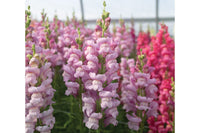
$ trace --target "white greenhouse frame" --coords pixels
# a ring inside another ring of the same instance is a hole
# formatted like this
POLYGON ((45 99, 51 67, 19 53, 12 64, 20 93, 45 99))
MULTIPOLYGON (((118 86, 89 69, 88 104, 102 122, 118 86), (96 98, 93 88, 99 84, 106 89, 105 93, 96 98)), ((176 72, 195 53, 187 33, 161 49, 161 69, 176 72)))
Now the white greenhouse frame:
MULTIPOLYGON (((156 24, 156 32, 158 32, 159 22, 162 21, 174 22, 175 20, 175 18, 173 17, 159 17, 159 0, 156 0, 156 7, 155 16, 157 17, 151 18, 133 18, 134 22, 138 23, 147 22, 155 22, 156 24)), ((82 17, 82 21, 86 21, 88 24, 92 24, 96 23, 96 20, 85 20, 84 17, 84 11, 83 0, 80 0, 81 12, 82 17)), ((125 22, 130 22, 132 21, 131 18, 127 18, 123 19, 125 22)), ((119 22, 119 19, 112 19, 112 22, 119 22)))

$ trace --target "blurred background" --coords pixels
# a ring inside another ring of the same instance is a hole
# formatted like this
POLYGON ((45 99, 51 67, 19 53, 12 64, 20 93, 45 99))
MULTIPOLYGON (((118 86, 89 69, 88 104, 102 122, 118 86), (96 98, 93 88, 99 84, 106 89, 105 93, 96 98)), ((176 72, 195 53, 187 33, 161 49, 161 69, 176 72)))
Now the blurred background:
MULTIPOLYGON (((146 31, 149 26, 152 33, 154 33, 160 28, 159 23, 163 22, 168 26, 170 35, 174 36, 174 0, 106 0, 106 11, 110 11, 111 23, 110 29, 112 29, 113 23, 114 21, 116 24, 116 26, 119 25, 118 21, 120 18, 124 19, 127 26, 131 26, 131 19, 135 20, 134 21, 134 27, 137 35, 140 29, 140 25, 142 26, 142 30, 146 31)), ((43 9, 51 21, 56 14, 60 20, 66 21, 67 17, 72 18, 74 11, 76 17, 80 20, 82 19, 87 22, 88 27, 94 28, 96 24, 96 19, 101 18, 103 7, 103 0, 25 0, 25 9, 29 4, 31 7, 32 19, 41 20, 41 13, 43 9)))

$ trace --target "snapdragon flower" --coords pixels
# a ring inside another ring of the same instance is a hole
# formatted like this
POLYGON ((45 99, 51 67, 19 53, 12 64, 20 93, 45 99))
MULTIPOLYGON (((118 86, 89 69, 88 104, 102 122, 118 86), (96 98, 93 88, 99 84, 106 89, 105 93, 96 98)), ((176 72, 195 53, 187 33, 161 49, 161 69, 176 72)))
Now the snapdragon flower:
MULTIPOLYGON (((143 130, 143 127, 139 128, 144 124, 140 124, 146 120, 144 120, 147 115, 147 119, 148 118, 152 116, 157 117, 158 113, 158 103, 154 100, 158 97, 157 96, 156 94, 158 90, 155 84, 156 80, 150 78, 150 74, 148 73, 143 73, 143 72, 146 68, 144 67, 142 68, 138 66, 135 66, 134 61, 133 59, 128 59, 122 58, 122 61, 120 65, 121 70, 121 74, 123 78, 121 92, 122 90, 121 100, 123 105, 123 109, 127 112, 126 116, 129 121, 128 124, 129 128, 133 130, 143 130), (141 69, 139 73, 138 71, 138 67, 141 69), (132 116, 129 114, 131 112, 132 116)), ((136 65, 141 65, 142 63, 138 64, 136 65)))
POLYGON ((26 119, 26 128, 25 128, 27 133, 32 133, 36 130, 41 132, 42 133, 46 132, 50 132, 53 127, 55 122, 55 118, 53 116, 53 112, 52 103, 53 103, 52 99, 54 95, 54 90, 51 85, 52 80, 52 76, 51 63, 43 61, 44 57, 40 54, 34 54, 32 58, 30 60, 29 64, 26 68, 26 115, 25 113, 26 119), (40 120, 41 120, 43 125, 40 126, 40 125, 36 127, 36 123, 40 120), (49 105, 49 109, 45 111, 41 111, 44 109, 48 107, 49 105))

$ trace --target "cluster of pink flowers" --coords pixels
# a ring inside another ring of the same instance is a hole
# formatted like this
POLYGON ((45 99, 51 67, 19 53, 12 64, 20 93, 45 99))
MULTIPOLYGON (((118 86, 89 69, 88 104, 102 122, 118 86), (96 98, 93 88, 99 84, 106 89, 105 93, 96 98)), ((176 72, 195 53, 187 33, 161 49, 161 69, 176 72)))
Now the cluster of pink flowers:
POLYGON ((162 80, 166 78, 169 78, 174 77, 174 68, 175 70, 174 61, 174 41, 169 35, 167 26, 163 24, 161 24, 161 28, 156 36, 153 36, 152 39, 149 54, 147 55, 148 63, 149 66, 152 66, 156 69, 151 73, 152 77, 153 77, 157 79, 157 85, 160 85, 162 80))
POLYGON ((120 77, 117 75, 118 67, 119 69, 118 64, 116 60, 117 56, 117 53, 116 53, 110 49, 109 44, 110 46, 111 39, 109 38, 98 38, 100 39, 96 40, 96 45, 93 40, 88 40, 85 47, 86 49, 85 53, 87 65, 84 67, 85 71, 85 76, 82 78, 84 83, 85 89, 85 91, 82 96, 83 102, 84 103, 83 108, 85 118, 84 122, 85 122, 87 127, 89 128, 96 129, 99 127, 98 124, 98 120, 102 118, 103 118, 102 113, 103 110, 105 114, 104 118, 104 122, 105 126, 112 124, 116 126, 117 122, 116 118, 118 114, 117 107, 120 103, 116 98, 118 97, 118 93, 117 95, 116 90, 118 87, 118 83, 112 83, 113 80, 116 80, 120 77), (97 101, 100 101, 100 105, 97 105, 97 101), (88 98, 94 99, 89 101, 88 101, 88 98), (100 109, 94 107, 99 106, 100 106, 100 109), (96 111, 100 111, 98 113, 94 112, 96 111), (90 102, 93 101, 92 103, 90 102))
POLYGON ((145 121, 141 119, 147 119, 144 117, 148 118, 152 116, 157 117, 158 113, 157 111, 158 109, 158 103, 155 101, 157 97, 157 87, 154 85, 156 81, 155 79, 151 79, 149 73, 137 72, 138 69, 136 68, 135 64, 134 59, 128 59, 122 58, 120 66, 121 74, 123 78, 121 91, 122 93, 121 100, 123 104, 123 109, 125 109, 127 113, 126 117, 129 120, 128 125, 130 129, 135 130, 139 130, 139 126, 142 121, 145 121))
POLYGON ((169 35, 167 26, 163 24, 161 24, 161 28, 156 36, 157 37, 152 37, 152 44, 151 49, 147 57, 148 59, 148 65, 153 67, 154 65, 155 69, 151 74, 151 76, 157 79, 157 81, 156 85, 158 85, 159 89, 159 108, 160 114, 156 120, 155 121, 153 117, 148 120, 150 131, 148 132, 159 132, 166 133, 173 130, 172 127, 172 123, 174 120, 174 104, 172 100, 170 100, 171 82, 171 80, 172 76, 174 80, 174 68, 175 70, 174 61, 174 42, 172 38, 169 35))
POLYGON ((129 33, 126 28, 124 22, 121 22, 121 27, 116 27, 116 32, 114 32, 113 37, 114 35, 114 39, 117 43, 118 41, 118 47, 117 51, 120 56, 123 57, 129 57, 132 51, 133 51, 134 45, 134 33, 133 29, 131 33, 133 34, 131 34, 129 33))
MULTIPOLYGON (((97 25, 95 31, 91 35, 91 37, 83 36, 79 35, 70 38, 75 42, 70 44, 71 48, 66 48, 64 58, 67 59, 67 64, 62 65, 64 71, 63 76, 65 83, 68 88, 65 94, 68 95, 72 94, 73 95, 79 97, 81 96, 82 102, 82 109, 84 117, 83 121, 88 128, 93 129, 99 129, 99 120, 104 118, 104 125, 106 126, 110 124, 117 125, 117 121, 116 118, 118 114, 117 107, 120 103, 120 101, 116 99, 119 97, 116 90, 118 87, 118 83, 111 83, 115 80, 119 79, 117 72, 119 68, 116 58, 118 57, 118 53, 115 50, 116 46, 115 43, 109 32, 103 31, 103 28, 107 29, 110 23, 110 19, 107 15, 107 17, 104 21, 103 19, 97 21, 100 24, 104 23, 106 25, 97 25), (103 32, 105 32, 104 35, 106 37, 102 37, 103 32), (106 114, 103 117, 103 111, 106 114)), ((72 35, 71 33, 68 35, 72 35)))
POLYGON ((54 95, 54 90, 51 85, 52 80, 52 76, 51 63, 47 62, 44 61, 44 57, 40 54, 34 54, 33 56, 26 67, 26 85, 25 83, 26 89, 26 100, 25 109, 26 107, 25 119, 26 133, 32 133, 36 130, 42 132, 40 133, 46 132, 50 132, 54 125, 55 121, 55 119, 52 114, 53 112, 52 103, 53 103, 52 99, 54 95), (36 125, 37 121, 38 122, 41 121, 43 125, 36 125))
POLYGON ((136 42, 136 37, 137 39, 135 32, 134 26, 134 22, 133 21, 131 22, 130 33, 132 37, 133 42, 134 46, 136 42))
POLYGON ((161 85, 159 89, 159 99, 160 107, 159 105, 160 116, 159 114, 156 121, 153 117, 148 120, 150 130, 148 131, 150 132, 154 132, 165 133, 169 132, 173 130, 173 126, 172 124, 174 120, 174 101, 169 99, 171 98, 169 91, 170 92, 172 87, 171 84, 171 79, 167 79, 163 80, 161 85))
POLYGON ((140 49, 142 49, 142 53, 146 55, 148 55, 150 47, 149 46, 149 45, 151 41, 149 32, 145 33, 147 32, 141 31, 140 31, 138 36, 137 39, 137 45, 136 50, 137 48, 137 54, 140 54, 140 49))

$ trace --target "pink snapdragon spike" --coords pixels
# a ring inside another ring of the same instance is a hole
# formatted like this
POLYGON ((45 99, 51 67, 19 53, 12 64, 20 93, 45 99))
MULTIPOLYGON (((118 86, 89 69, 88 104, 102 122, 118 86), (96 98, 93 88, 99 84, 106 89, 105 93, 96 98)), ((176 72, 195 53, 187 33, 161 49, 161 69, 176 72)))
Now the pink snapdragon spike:
MULTIPOLYGON (((128 65, 127 60, 125 58, 121 58, 120 68, 120 72, 123 78, 121 86, 121 93, 122 91, 121 97, 121 101, 123 104, 123 109, 127 110, 125 111, 128 112, 130 111, 135 112, 136 110, 136 102, 137 94, 137 90, 135 85, 131 83, 131 81, 130 77, 134 77, 130 73, 128 69, 129 68, 128 65)), ((133 66, 129 69, 134 69, 134 66, 133 66)), ((133 62, 135 61, 132 58, 133 62)))
POLYGON ((150 74, 148 73, 143 73, 145 69, 143 59, 144 59, 144 55, 139 55, 139 59, 140 63, 138 63, 135 67, 135 65, 134 59, 127 59, 123 58, 122 57, 120 66, 121 70, 121 74, 123 78, 121 92, 122 90, 121 100, 123 105, 123 109, 125 109, 127 113, 126 117, 129 121, 128 123, 128 127, 133 130, 139 130, 142 132, 145 119, 147 119, 151 117, 152 116, 157 117, 158 113, 158 104, 156 101, 157 96, 156 94, 158 90, 156 86, 155 87, 156 80, 150 78, 150 74), (132 113, 132 116, 128 114, 128 113, 132 113), (139 71, 139 72, 136 71, 140 70, 139 71))
MULTIPOLYGON (((173 109, 174 111, 173 105, 172 108, 168 108, 170 107, 168 103, 166 102, 169 101, 170 96, 169 91, 171 90, 171 86, 170 85, 171 79, 166 79, 168 80, 163 80, 162 85, 161 83, 161 88, 159 98, 159 102, 160 102, 159 106, 159 110, 161 114, 160 116, 159 114, 157 121, 155 122, 159 122, 159 126, 154 130, 151 131, 166 132, 166 133, 173 130, 172 127, 171 122, 172 124, 174 117, 173 119, 174 114, 173 109), (163 124, 167 124, 167 126, 168 127, 164 128, 163 124), (169 112, 171 113, 168 113, 169 112)), ((155 127, 155 124, 152 124, 152 126, 154 125, 155 127)))
POLYGON ((156 78, 157 80, 156 85, 158 86, 159 90, 159 110, 160 114, 159 114, 157 119, 156 120, 153 116, 152 118, 148 120, 150 131, 151 132, 161 132, 165 133, 173 131, 173 126, 172 124, 174 120, 174 105, 170 93, 172 91, 171 82, 171 77, 175 78, 174 77, 174 42, 172 38, 169 35, 167 26, 163 24, 161 24, 161 28, 158 33, 155 37, 152 37, 152 40, 151 49, 148 56, 147 55, 149 67, 150 66, 154 66, 155 70, 151 73, 152 77, 156 78), (155 122, 150 122, 154 119, 155 122), (168 126, 163 126, 166 125, 168 126))
POLYGON ((55 118, 53 116, 53 112, 52 103, 53 103, 52 99, 54 95, 54 90, 51 85, 52 80, 52 76, 51 63, 47 62, 44 62, 44 57, 40 54, 35 54, 35 49, 33 48, 34 54, 33 52, 33 56, 26 67, 26 101, 25 108, 26 106, 25 121, 25 129, 26 133, 32 133, 36 130, 40 132, 50 132, 53 127, 55 122, 55 118), (41 120, 43 125, 40 126, 40 125, 36 127, 36 123, 40 120, 41 120), (43 111, 42 108, 44 109, 47 108, 47 111, 43 111), (49 109, 47 107, 49 106, 49 109))
MULTIPOLYGON (((94 108, 95 105, 96 107, 96 103, 101 97, 100 110, 97 111, 103 112, 102 111, 104 110, 105 115, 104 122, 105 126, 109 125, 110 124, 117 125, 117 121, 116 118, 118 114, 117 107, 120 103, 116 98, 118 97, 116 90, 118 87, 118 83, 110 83, 114 80, 116 80, 120 77, 117 74, 119 67, 116 60, 117 56, 115 52, 110 49, 109 45, 110 43, 109 38, 101 38, 96 41, 98 43, 96 44, 91 40, 86 41, 85 46, 86 51, 85 52, 86 59, 85 61, 86 65, 83 66, 83 67, 85 71, 85 75, 89 75, 83 77, 82 80, 84 84, 86 91, 83 95, 86 95, 87 93, 91 94, 96 95, 95 103, 93 102, 88 102, 84 101, 84 105, 83 108, 87 107, 86 108, 86 112, 85 116, 87 119, 87 121, 85 121, 87 127, 93 129, 97 129, 100 127, 96 126, 91 126, 91 122, 90 121, 94 119, 92 115, 91 114, 98 110, 94 108), (103 62, 102 58, 98 59, 97 56, 105 57, 106 58, 103 62), (104 88, 105 81, 107 81, 106 85, 104 88), (95 45, 90 45, 93 44, 95 45), (106 66, 105 68, 103 67, 106 66), (90 124, 87 123, 89 122, 90 124)), ((94 99, 92 95, 87 95, 92 99, 94 99)), ((94 124, 95 125, 97 124, 97 118, 94 124)))
POLYGON ((78 93, 79 88, 79 84, 75 81, 77 79, 74 76, 75 72, 76 74, 76 69, 82 65, 82 61, 79 61, 81 57, 82 53, 80 50, 75 47, 71 47, 73 48, 70 48, 67 54, 67 59, 68 57, 67 63, 69 64, 63 65, 64 74, 63 72, 63 76, 64 78, 65 84, 68 88, 65 93, 67 95, 74 94, 72 95, 77 95, 78 93))
MULTIPOLYGON (((101 99, 101 108, 104 109, 105 109, 105 118, 104 122, 105 126, 112 124, 116 126, 118 122, 117 122, 116 118, 118 114, 117 107, 120 103, 120 101, 116 99, 118 96, 117 92, 116 91, 118 87, 118 83, 112 83, 112 81, 120 79, 117 73, 119 66, 116 60, 118 54, 109 47, 106 46, 109 46, 111 43, 110 38, 103 38, 97 40, 97 43, 99 47, 99 54, 103 57, 105 57, 105 60, 101 62, 101 71, 100 72, 104 73, 105 70, 106 80, 106 85, 104 89, 100 92, 99 91, 99 95, 101 99), (102 65, 103 63, 104 65, 102 65), (105 61, 105 64, 104 63, 105 61)), ((104 58, 99 58, 102 59, 104 58)))
POLYGON ((87 40, 84 44, 84 57, 86 57, 85 60, 84 65, 82 66, 84 73, 84 77, 83 75, 82 80, 84 87, 84 93, 82 93, 82 97, 83 105, 82 109, 84 116, 84 122, 86 126, 87 127, 93 129, 98 129, 99 127, 99 119, 103 118, 101 113, 96 113, 96 102, 99 96, 98 95, 98 91, 100 91, 103 89, 102 86, 103 83, 106 79, 105 75, 101 74, 97 74, 98 70, 98 65, 99 67, 98 61, 99 61, 97 57, 98 53, 98 52, 93 40, 87 40))
POLYGON ((150 36, 148 30, 147 33, 143 31, 140 31, 137 39, 137 45, 136 50, 137 48, 137 52, 138 56, 140 53, 140 49, 142 49, 142 53, 146 55, 148 55, 150 48, 149 43, 150 45, 150 36))
POLYGON ((126 29, 125 25, 123 21, 120 21, 121 27, 117 27, 116 30, 116 32, 114 32, 113 37, 115 41, 119 43, 116 50, 120 56, 121 55, 123 57, 129 57, 132 51, 134 46, 134 42, 132 37, 126 29))
POLYGON ((151 74, 153 77, 157 79, 157 83, 156 85, 160 86, 162 80, 166 78, 169 78, 174 77, 174 42, 172 38, 169 35, 167 26, 163 24, 161 24, 161 28, 155 38, 153 35, 152 40, 150 48, 151 46, 148 56, 147 54, 148 64, 150 66, 154 66, 155 68, 155 69, 151 74))
MULTIPOLYGON (((95 101, 97 107, 96 110, 92 108, 90 112, 85 114, 85 118, 87 118, 85 122, 87 127, 93 129, 97 129, 100 127, 96 126, 91 126, 91 118, 93 120, 94 120, 93 113, 94 115, 96 111, 101 113, 98 114, 106 113, 105 114, 104 118, 99 118, 101 117, 96 118, 92 125, 94 125, 98 124, 97 120, 100 119, 104 119, 104 124, 106 127, 107 125, 112 124, 116 126, 118 122, 117 122, 116 118, 118 114, 117 106, 120 104, 120 100, 115 99, 119 97, 117 93, 116 94, 116 90, 118 87, 118 83, 112 83, 112 81, 120 79, 117 73, 119 66, 116 60, 118 54, 114 51, 115 47, 115 43, 112 38, 109 38, 109 33, 106 32, 107 27, 108 27, 110 22, 110 18, 108 16, 105 20, 105 25, 103 25, 99 22, 100 26, 99 28, 97 25, 97 28, 93 35, 95 35, 94 36, 93 40, 87 40, 84 47, 85 51, 84 53, 86 58, 84 67, 83 67, 87 76, 85 76, 82 80, 84 84, 86 90, 85 94, 89 93, 95 95, 96 98, 95 101), (113 46, 112 48, 109 46, 113 46), (102 35, 103 37, 100 36, 102 35)), ((90 107, 93 107, 94 103, 90 103, 90 107)), ((84 107, 89 104, 85 102, 84 107)), ((104 10, 104 15, 108 15, 107 14, 104 10)), ((104 19, 100 20, 100 21, 104 21, 104 19)), ((91 96, 91 98, 93 97, 95 96, 91 96)))
POLYGON ((134 45, 136 42, 136 36, 134 27, 134 23, 132 19, 131 22, 131 24, 130 33, 132 37, 133 43, 134 45))
POLYGON ((26 67, 26 100, 26 104, 25 121, 25 132, 28 133, 33 133, 35 131, 35 127, 38 117, 39 117, 40 109, 43 105, 43 103, 42 94, 38 93, 36 93, 32 94, 28 92, 29 87, 34 86, 35 86, 37 82, 37 78, 38 78, 40 73, 40 69, 38 68, 39 62, 39 60, 38 59, 33 57, 30 61, 29 64, 30 65, 26 67))
POLYGON ((81 96, 82 104, 81 111, 83 111, 84 119, 85 126, 91 129, 95 129, 95 130, 99 128, 99 120, 104 120, 104 125, 106 126, 112 124, 116 126, 118 122, 117 122, 116 118, 118 114, 117 107, 120 103, 120 101, 116 99, 119 97, 116 91, 118 87, 118 83, 111 83, 114 81, 119 79, 118 72, 119 66, 116 60, 118 55, 115 51, 116 44, 111 36, 107 30, 110 23, 109 13, 104 10, 103 15, 104 13, 105 17, 99 21, 99 26, 96 27, 96 29, 92 35, 92 37, 88 37, 82 38, 80 29, 78 32, 78 38, 74 37, 67 39, 69 40, 71 39, 73 41, 69 41, 70 48, 65 48, 66 45, 63 46, 64 40, 60 37, 60 48, 64 48, 65 53, 63 58, 67 59, 67 64, 63 65, 63 69, 64 71, 63 75, 65 84, 68 88, 65 94, 68 95, 72 94, 73 95, 79 97, 81 96), (104 119, 102 113, 104 112, 105 114, 104 119))

